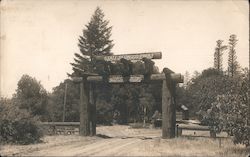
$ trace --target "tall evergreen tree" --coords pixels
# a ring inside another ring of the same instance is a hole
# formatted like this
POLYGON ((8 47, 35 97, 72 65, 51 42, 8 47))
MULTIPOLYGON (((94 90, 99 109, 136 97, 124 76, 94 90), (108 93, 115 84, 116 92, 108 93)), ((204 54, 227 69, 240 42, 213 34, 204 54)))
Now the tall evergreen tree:
POLYGON ((104 14, 102 10, 98 7, 97 7, 90 21, 86 26, 86 29, 83 30, 83 34, 79 37, 79 41, 78 45, 80 49, 80 53, 75 53, 74 63, 71 63, 75 75, 80 75, 82 71, 78 69, 82 69, 85 72, 92 72, 95 68, 95 62, 96 62, 93 56, 96 55, 111 55, 111 50, 114 45, 112 40, 111 39, 110 40, 112 27, 108 26, 109 22, 108 20, 104 20, 104 14))
POLYGON ((223 51, 227 49, 227 46, 226 46, 222 44, 223 42, 223 40, 217 40, 216 42, 216 46, 214 56, 214 68, 218 70, 219 71, 223 71, 222 63, 223 57, 222 59, 223 51))
POLYGON ((238 40, 237 41, 237 36, 233 34, 231 35, 230 36, 228 46, 229 50, 228 59, 228 75, 232 77, 236 75, 238 73, 239 65, 239 64, 237 60, 236 52, 235 48, 238 40))

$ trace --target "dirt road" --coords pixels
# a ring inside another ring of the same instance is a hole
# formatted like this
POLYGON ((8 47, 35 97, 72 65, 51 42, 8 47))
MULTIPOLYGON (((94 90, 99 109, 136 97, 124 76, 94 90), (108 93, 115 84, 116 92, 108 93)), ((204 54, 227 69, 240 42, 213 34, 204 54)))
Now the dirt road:
POLYGON ((229 140, 222 141, 223 148, 219 148, 218 141, 207 138, 196 138, 192 139, 182 138, 177 138, 169 140, 160 138, 161 134, 161 129, 131 129, 127 126, 104 126, 102 127, 97 127, 97 134, 101 134, 110 138, 102 138, 97 136, 93 137, 83 137, 76 135, 71 135, 65 136, 61 135, 57 136, 47 136, 43 139, 44 143, 22 146, 12 145, 8 145, 2 146, 0 151, 1 155, 34 156, 181 156, 215 156, 222 155, 229 156, 227 155, 240 156, 238 155, 246 156, 246 154, 239 154, 230 153, 229 150, 237 148, 238 150, 243 148, 240 146, 234 146, 229 140))

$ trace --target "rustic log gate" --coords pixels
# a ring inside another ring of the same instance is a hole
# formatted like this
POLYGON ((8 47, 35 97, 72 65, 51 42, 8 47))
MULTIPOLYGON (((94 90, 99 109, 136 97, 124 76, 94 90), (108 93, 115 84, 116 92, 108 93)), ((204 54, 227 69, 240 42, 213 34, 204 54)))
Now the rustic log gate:
MULTIPOLYGON (((162 83, 162 138, 175 138, 176 112, 175 95, 176 83, 183 83, 183 76, 180 74, 176 74, 168 68, 164 68, 163 73, 161 74, 152 74, 147 82, 144 78, 144 75, 131 75, 125 78, 120 75, 110 75, 108 78, 108 83, 145 83, 149 83, 158 82, 162 83)), ((96 108, 94 92, 95 84, 104 82, 104 78, 99 75, 95 75, 87 74, 83 77, 77 77, 73 78, 73 81, 80 83, 80 123, 79 134, 83 136, 91 136, 96 134, 96 108)), ((140 60, 144 58, 151 59, 161 59, 161 52, 154 53, 131 54, 123 55, 118 55, 97 57, 95 58, 107 61, 117 61, 123 58, 129 60, 140 60)))

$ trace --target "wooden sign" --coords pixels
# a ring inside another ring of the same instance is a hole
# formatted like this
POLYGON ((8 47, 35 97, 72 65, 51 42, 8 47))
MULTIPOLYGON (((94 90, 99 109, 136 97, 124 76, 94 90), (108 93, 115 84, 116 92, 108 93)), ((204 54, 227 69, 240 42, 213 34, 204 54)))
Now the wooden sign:
POLYGON ((141 82, 144 78, 144 76, 142 75, 131 75, 129 79, 129 82, 141 82))
POLYGON ((122 76, 117 76, 119 75, 115 76, 110 76, 109 78, 109 82, 112 83, 120 83, 124 82, 124 80, 122 76))
POLYGON ((83 81, 83 78, 81 77, 73 77, 71 78, 73 82, 77 82, 78 83, 83 81))
POLYGON ((133 61, 134 60, 142 60, 143 58, 152 59, 161 59, 162 57, 162 53, 160 52, 155 52, 151 53, 146 53, 130 54, 117 55, 105 56, 95 56, 96 59, 99 60, 111 61, 112 62, 118 61, 123 58, 124 59, 133 61))
MULTIPOLYGON (((127 82, 123 79, 125 78, 120 75, 111 75, 109 78, 109 82, 112 83, 120 83, 127 82)), ((137 82, 141 82, 144 78, 144 76, 142 75, 130 75, 130 78, 129 76, 128 82, 132 82, 130 83, 137 82)))

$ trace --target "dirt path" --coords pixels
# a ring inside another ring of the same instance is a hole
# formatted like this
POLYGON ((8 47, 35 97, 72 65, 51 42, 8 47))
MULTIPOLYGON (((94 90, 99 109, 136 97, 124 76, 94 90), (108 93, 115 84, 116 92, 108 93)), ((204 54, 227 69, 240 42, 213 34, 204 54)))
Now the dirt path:
POLYGON ((1 148, 0 154, 4 156, 9 156, 13 155, 22 156, 230 156, 246 156, 247 152, 241 151, 244 153, 231 152, 229 151, 234 149, 239 150, 244 150, 242 146, 234 146, 230 140, 226 140, 222 141, 222 148, 219 148, 218 141, 207 138, 177 138, 169 140, 160 138, 161 134, 161 129, 131 129, 127 126, 103 126, 97 128, 97 134, 102 134, 110 137, 111 138, 91 137, 82 137, 77 135, 59 136, 45 136, 44 143, 42 143, 31 145, 6 145, 1 148))

